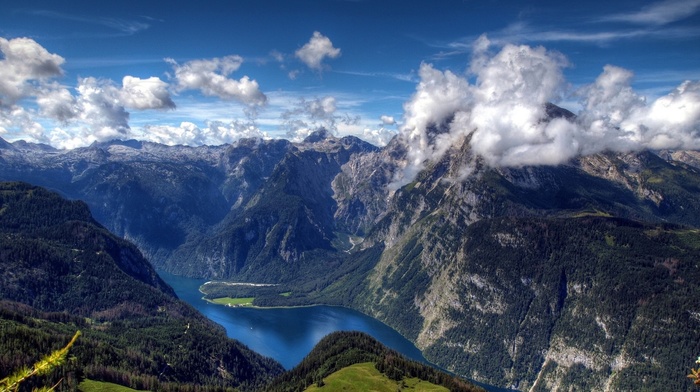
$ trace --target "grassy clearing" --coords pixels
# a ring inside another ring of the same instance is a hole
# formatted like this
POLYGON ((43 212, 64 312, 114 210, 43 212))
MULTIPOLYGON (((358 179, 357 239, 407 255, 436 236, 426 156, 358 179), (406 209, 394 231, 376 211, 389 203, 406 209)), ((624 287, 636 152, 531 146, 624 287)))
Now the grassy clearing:
POLYGON ((597 210, 592 211, 588 210, 589 211, 581 211, 576 213, 571 216, 573 218, 594 217, 612 217, 612 215, 608 213, 603 211, 597 210))
POLYGON ((138 392, 140 391, 116 384, 105 382, 90 380, 86 379, 78 385, 78 390, 82 392, 138 392))
POLYGON ((289 297, 292 293, 291 291, 287 292, 281 293, 279 294, 284 297, 289 297))
POLYGON ((220 297, 222 298, 217 298, 209 300, 208 301, 213 303, 218 304, 229 306, 252 306, 254 301, 255 297, 241 297, 237 298, 225 297, 220 297))
POLYGON ((398 382, 390 379, 376 369, 374 363, 366 363, 356 364, 342 369, 330 375, 324 379, 325 386, 321 387, 314 385, 306 389, 306 391, 363 391, 394 392, 398 390, 404 390, 434 392, 449 392, 449 389, 416 378, 406 379, 398 382))
POLYGON ((686 230, 679 230, 675 232, 678 237, 685 245, 694 249, 700 249, 700 230, 694 229, 690 229, 686 230))

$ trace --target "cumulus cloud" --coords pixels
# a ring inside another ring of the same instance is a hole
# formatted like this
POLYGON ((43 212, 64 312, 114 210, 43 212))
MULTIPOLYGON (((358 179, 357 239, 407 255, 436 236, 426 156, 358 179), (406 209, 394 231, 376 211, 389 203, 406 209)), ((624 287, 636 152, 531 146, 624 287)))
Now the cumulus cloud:
POLYGON ((213 96, 227 100, 236 100, 250 106, 261 106, 267 102, 267 97, 261 91, 257 82, 245 76, 237 80, 228 77, 231 73, 239 69, 243 61, 242 57, 235 55, 220 58, 193 60, 181 65, 171 59, 166 59, 172 66, 174 70, 175 87, 175 91, 198 90, 206 96, 213 96))
POLYGON ((168 90, 168 84, 157 77, 151 77, 146 79, 130 76, 124 76, 122 83, 123 85, 120 94, 120 100, 124 106, 138 110, 155 109, 174 109, 176 105, 173 101, 168 90))
POLYGON ((403 171, 397 174, 394 186, 400 186, 411 181, 427 162, 440 159, 450 147, 464 143, 468 135, 471 150, 490 166, 557 165, 578 156, 607 151, 633 151, 645 149, 696 149, 700 147, 700 81, 686 81, 669 94, 649 103, 631 88, 632 72, 612 65, 605 66, 602 73, 592 84, 585 86, 576 92, 582 108, 576 117, 549 117, 547 104, 558 101, 567 87, 562 70, 568 63, 561 54, 538 47, 505 45, 495 54, 489 52, 489 41, 484 37, 475 45, 474 56, 469 68, 476 81, 472 84, 464 77, 448 71, 440 71, 428 64, 422 64, 420 71, 421 80, 411 99, 404 105, 405 117, 400 132, 402 140, 407 146, 407 156, 403 171))
POLYGON ((110 80, 102 80, 91 77, 79 79, 77 90, 79 94, 77 98, 77 104, 79 108, 77 112, 82 123, 87 124, 90 129, 92 138, 96 140, 107 140, 124 137, 130 129, 128 121, 129 119, 129 114, 120 100, 121 91, 110 80))
POLYGON ((383 115, 379 117, 382 124, 383 125, 395 125, 396 123, 396 121, 394 117, 393 116, 383 115))
POLYGON ((335 48, 329 38, 316 31, 313 34, 309 42, 295 52, 295 56, 310 68, 319 72, 323 70, 323 59, 328 58, 334 59, 341 55, 341 51, 339 48, 335 48))
POLYGON ((0 62, 0 104, 11 104, 25 97, 34 95, 37 87, 36 82, 40 85, 52 78, 63 75, 61 67, 65 60, 59 55, 50 53, 35 41, 29 38, 17 38, 9 40, 0 37, 0 50, 4 58, 0 62))
MULTIPOLYGON (((123 86, 119 87, 113 81, 91 77, 79 79, 76 87, 77 95, 72 95, 69 90, 56 84, 44 88, 38 92, 36 101, 42 115, 60 122, 65 127, 52 130, 51 143, 60 147, 73 147, 89 144, 95 141, 102 141, 128 137, 130 130, 129 122, 130 114, 127 109, 143 110, 150 109, 169 109, 175 106, 167 90, 168 84, 155 77, 142 79, 126 75, 123 80, 123 86)), ((19 127, 26 133, 26 127, 19 127)))
POLYGON ((144 127, 143 134, 144 139, 155 142, 168 145, 188 145, 192 146, 205 145, 219 145, 227 143, 233 143, 244 138, 268 138, 268 134, 258 129, 254 124, 237 121, 227 123, 216 121, 208 122, 206 128, 199 128, 194 123, 188 122, 183 122, 178 126, 157 125, 144 127))
POLYGON ((22 107, 17 105, 10 105, 9 107, 5 107, 4 110, 0 110, 0 134, 5 134, 9 133, 11 129, 16 128, 22 129, 26 139, 31 142, 48 143, 49 139, 42 125, 34 120, 34 115, 26 110, 22 107))
POLYGON ((55 83, 40 90, 37 94, 36 101, 40 109, 40 113, 46 117, 54 119, 63 124, 76 117, 77 113, 76 100, 68 89, 55 83))
POLYGON ((65 61, 60 55, 50 53, 34 40, 27 38, 5 39, 0 37, 0 50, 4 58, 0 61, 0 110, 2 133, 18 133, 26 140, 51 144, 61 147, 74 147, 88 144, 94 141, 111 139, 126 136, 130 130, 128 109, 140 110, 153 109, 170 109, 176 107, 168 90, 168 84, 156 77, 144 79, 130 76, 123 77, 122 86, 117 86, 112 80, 103 80, 90 77, 78 79, 77 86, 73 89, 58 83, 55 79, 63 75, 62 65, 65 61), (42 125, 56 121, 60 126, 47 132, 42 125))

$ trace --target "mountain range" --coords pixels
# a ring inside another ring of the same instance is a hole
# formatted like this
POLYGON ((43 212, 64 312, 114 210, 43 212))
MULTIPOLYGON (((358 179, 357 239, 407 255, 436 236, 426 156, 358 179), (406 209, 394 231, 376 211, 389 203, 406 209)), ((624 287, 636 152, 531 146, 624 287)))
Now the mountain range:
MULTIPOLYGON (((258 305, 338 304, 358 309, 389 324, 415 343, 430 360, 458 374, 489 384, 525 390, 687 390, 687 365, 700 351, 700 315, 691 303, 700 293, 700 168, 700 154, 693 151, 608 152, 579 158, 558 166, 492 167, 470 150, 469 135, 451 147, 439 161, 431 161, 406 184, 397 181, 408 159, 406 143, 398 137, 381 149, 353 137, 338 138, 321 129, 301 143, 278 140, 245 139, 230 145, 193 147, 163 145, 134 141, 114 141, 68 151, 24 142, 0 143, 0 180, 23 181, 52 189, 71 199, 83 200, 99 223, 117 235, 133 242, 155 267, 176 274, 210 279, 280 284, 274 290, 292 293, 284 297, 268 288, 247 288, 212 285, 209 296, 254 296, 258 305)), ((437 137, 446 124, 434 124, 430 131, 437 137)), ((551 107, 552 117, 569 114, 551 107)))

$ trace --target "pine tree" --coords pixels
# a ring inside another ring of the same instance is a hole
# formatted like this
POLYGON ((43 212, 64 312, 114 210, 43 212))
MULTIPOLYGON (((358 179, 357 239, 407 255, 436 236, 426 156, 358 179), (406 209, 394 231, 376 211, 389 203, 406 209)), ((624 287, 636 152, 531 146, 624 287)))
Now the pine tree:
MULTIPOLYGON (((32 368, 25 367, 17 371, 4 379, 0 380, 0 392, 15 392, 19 390, 20 384, 31 377, 45 375, 64 364, 67 358, 70 349, 81 334, 78 330, 68 344, 63 348, 55 351, 34 364, 32 368)), ((40 389, 35 389, 35 392, 44 392, 53 391, 60 382, 50 387, 44 387, 40 389)))

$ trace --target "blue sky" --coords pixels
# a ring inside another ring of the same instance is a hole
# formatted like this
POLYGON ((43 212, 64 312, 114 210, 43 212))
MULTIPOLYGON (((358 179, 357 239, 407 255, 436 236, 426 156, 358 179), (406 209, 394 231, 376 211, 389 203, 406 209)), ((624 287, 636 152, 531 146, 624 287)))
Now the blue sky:
POLYGON ((431 1, 281 0, 139 2, 107 1, 2 1, 0 16, 0 80, 0 136, 9 140, 22 139, 70 148, 112 138, 137 138, 172 144, 217 144, 248 136, 299 138, 321 125, 334 130, 338 135, 355 134, 380 145, 397 132, 409 133, 417 112, 415 102, 430 70, 456 75, 468 83, 479 84, 478 58, 495 59, 508 44, 533 49, 543 47, 561 73, 555 93, 546 97, 578 113, 582 107, 580 91, 596 81, 608 64, 632 72, 628 82, 636 96, 650 104, 688 80, 700 80, 700 0, 563 2, 557 1, 435 0, 431 1), (487 49, 475 49, 481 42, 487 49))

